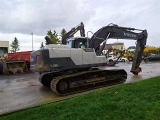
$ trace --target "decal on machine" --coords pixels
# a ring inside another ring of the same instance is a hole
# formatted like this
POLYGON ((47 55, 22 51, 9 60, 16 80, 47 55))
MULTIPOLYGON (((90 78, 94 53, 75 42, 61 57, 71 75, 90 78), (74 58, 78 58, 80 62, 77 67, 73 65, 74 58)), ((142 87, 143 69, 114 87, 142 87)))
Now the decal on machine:
POLYGON ((129 33, 125 32, 123 32, 124 34, 124 36, 133 37, 131 38, 136 38, 136 35, 134 34, 129 33))

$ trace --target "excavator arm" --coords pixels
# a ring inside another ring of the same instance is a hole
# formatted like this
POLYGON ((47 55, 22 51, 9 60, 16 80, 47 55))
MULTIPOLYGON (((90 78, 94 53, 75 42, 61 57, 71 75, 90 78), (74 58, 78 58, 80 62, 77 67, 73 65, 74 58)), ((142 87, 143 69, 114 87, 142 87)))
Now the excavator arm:
POLYGON ((80 30, 80 33, 81 37, 85 37, 85 31, 83 22, 82 21, 79 25, 73 28, 68 32, 64 35, 62 37, 62 44, 66 44, 67 43, 67 39, 73 37, 74 34, 79 30, 80 30))
POLYGON ((97 53, 97 55, 101 55, 102 52, 105 46, 107 39, 111 38, 116 39, 128 39, 135 40, 137 41, 135 55, 134 53, 134 57, 131 70, 130 70, 133 74, 137 75, 141 70, 140 66, 139 68, 142 59, 142 55, 146 44, 147 37, 148 35, 146 30, 134 29, 136 28, 121 27, 114 24, 110 24, 109 26, 103 27, 96 32, 94 33, 89 42, 89 46, 90 48, 94 48, 97 53), (135 32, 136 31, 138 32, 135 32))

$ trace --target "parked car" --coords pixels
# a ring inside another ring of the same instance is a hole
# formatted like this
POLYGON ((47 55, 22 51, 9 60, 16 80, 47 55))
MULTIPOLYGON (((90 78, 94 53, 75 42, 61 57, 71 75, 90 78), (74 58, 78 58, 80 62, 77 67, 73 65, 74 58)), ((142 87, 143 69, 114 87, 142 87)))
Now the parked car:
POLYGON ((122 57, 118 59, 117 57, 118 61, 119 62, 126 62, 130 61, 126 58, 122 57))
POLYGON ((110 62, 118 60, 117 59, 117 57, 112 55, 107 57, 106 55, 107 61, 110 62))
POLYGON ((119 58, 113 55, 108 55, 110 56, 106 57, 108 62, 116 61, 117 62, 128 62, 129 60, 127 58, 121 57, 118 59, 119 58))

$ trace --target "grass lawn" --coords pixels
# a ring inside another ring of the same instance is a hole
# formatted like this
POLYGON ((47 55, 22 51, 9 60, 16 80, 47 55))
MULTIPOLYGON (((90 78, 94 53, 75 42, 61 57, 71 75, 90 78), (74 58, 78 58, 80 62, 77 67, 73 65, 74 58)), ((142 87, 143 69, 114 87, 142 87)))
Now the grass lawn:
POLYGON ((28 109, 5 115, 0 117, 0 120, 160 120, 160 77, 156 77, 150 79, 134 83, 131 83, 125 84, 108 89, 105 89, 94 92, 88 94, 80 95, 79 96, 62 101, 52 103, 33 108, 28 109))

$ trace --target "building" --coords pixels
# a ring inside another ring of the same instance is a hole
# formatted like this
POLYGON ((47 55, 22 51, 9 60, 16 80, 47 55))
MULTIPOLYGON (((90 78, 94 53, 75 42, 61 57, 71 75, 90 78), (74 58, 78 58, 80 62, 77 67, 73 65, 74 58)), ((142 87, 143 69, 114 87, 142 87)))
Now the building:
POLYGON ((10 51, 9 46, 9 41, 0 41, 0 58, 8 57, 7 56, 8 52, 10 51))
POLYGON ((105 48, 106 50, 110 49, 123 50, 124 50, 125 46, 124 48, 124 43, 113 43, 109 44, 106 44, 105 48))
POLYGON ((112 46, 113 49, 122 50, 124 50, 125 49, 124 44, 125 43, 113 43, 112 46))
POLYGON ((124 43, 112 43, 110 44, 106 44, 104 49, 103 52, 105 54, 108 52, 106 51, 110 49, 114 50, 118 50, 123 51, 125 48, 124 43))

